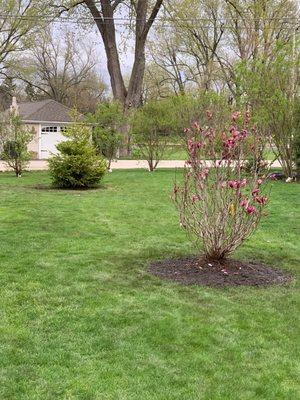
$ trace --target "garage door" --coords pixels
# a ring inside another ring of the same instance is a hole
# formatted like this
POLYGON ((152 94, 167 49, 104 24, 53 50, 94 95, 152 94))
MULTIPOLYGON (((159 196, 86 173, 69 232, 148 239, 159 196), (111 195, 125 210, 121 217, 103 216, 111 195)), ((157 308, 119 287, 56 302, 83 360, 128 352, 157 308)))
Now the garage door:
POLYGON ((59 153, 58 152, 57 148, 56 150, 56 145, 62 141, 66 140, 66 137, 61 133, 64 131, 65 127, 55 126, 42 126, 41 131, 41 155, 40 155, 42 159, 46 159, 51 157, 51 155, 59 153))

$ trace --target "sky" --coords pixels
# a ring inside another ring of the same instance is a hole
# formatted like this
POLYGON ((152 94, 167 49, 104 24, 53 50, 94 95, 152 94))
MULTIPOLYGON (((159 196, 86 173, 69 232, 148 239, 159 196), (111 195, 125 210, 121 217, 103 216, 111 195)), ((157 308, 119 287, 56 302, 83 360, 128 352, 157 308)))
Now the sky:
MULTIPOLYGON (((94 24, 86 28, 82 27, 75 23, 62 24, 58 21, 54 26, 55 34, 59 39, 66 29, 72 31, 79 45, 83 47, 88 46, 86 47, 92 46, 94 59, 96 63, 96 68, 99 74, 105 83, 109 84, 110 80, 106 65, 107 62, 104 47, 101 36, 97 28, 94 24)), ((134 40, 124 25, 120 23, 116 25, 117 35, 117 41, 119 50, 121 67, 122 71, 125 76, 130 74, 134 59, 134 40)))

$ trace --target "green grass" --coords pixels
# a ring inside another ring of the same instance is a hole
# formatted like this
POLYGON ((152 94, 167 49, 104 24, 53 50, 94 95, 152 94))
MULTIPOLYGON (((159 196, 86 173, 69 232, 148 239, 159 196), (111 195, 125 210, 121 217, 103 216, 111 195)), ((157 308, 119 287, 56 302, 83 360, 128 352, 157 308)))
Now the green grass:
MULTIPOLYGON (((168 146, 166 151, 162 158, 165 160, 185 160, 189 157, 187 157, 187 152, 184 148, 179 145, 177 145, 173 147, 172 146, 168 146)), ((274 160, 274 154, 272 150, 266 150, 264 156, 266 160, 274 160)), ((132 156, 125 157, 121 157, 121 159, 126 159, 130 160, 133 159, 137 159, 139 158, 137 154, 133 152, 132 156)))
MULTIPOLYGON (((184 148, 184 147, 180 145, 172 146, 168 145, 162 158, 164 160, 186 160, 187 158, 187 152, 184 148)), ((132 154, 131 156, 124 156, 120 157, 120 159, 127 160, 131 160, 140 159, 139 153, 136 149, 132 154)))
POLYGON ((193 253, 193 247, 179 227, 175 210, 169 198, 174 176, 174 171, 160 170, 152 174, 145 171, 118 171, 106 176, 103 189, 86 191, 37 190, 35 185, 50 183, 47 173, 28 173, 18 180, 11 174, 0 174, 1 284, 0 311, 0 399, 35 400, 62 399, 107 400, 247 400, 296 400, 300 398, 299 365, 300 300, 299 285, 299 203, 300 185, 275 182, 268 216, 255 234, 235 256, 244 259, 257 259, 288 271, 297 278, 289 287, 214 289, 194 286, 186 287, 151 276, 147 271, 148 261, 193 253))

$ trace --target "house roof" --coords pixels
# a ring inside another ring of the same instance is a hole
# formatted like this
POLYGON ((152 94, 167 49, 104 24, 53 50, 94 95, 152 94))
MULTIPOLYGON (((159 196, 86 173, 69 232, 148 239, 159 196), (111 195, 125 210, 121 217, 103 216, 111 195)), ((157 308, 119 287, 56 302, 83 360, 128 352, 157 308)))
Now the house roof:
MULTIPOLYGON (((23 121, 42 122, 72 122, 72 119, 70 115, 71 109, 56 101, 51 99, 41 101, 31 102, 18 103, 18 112, 20 116, 23 121)), ((10 112, 7 109, 6 112, 10 112)))

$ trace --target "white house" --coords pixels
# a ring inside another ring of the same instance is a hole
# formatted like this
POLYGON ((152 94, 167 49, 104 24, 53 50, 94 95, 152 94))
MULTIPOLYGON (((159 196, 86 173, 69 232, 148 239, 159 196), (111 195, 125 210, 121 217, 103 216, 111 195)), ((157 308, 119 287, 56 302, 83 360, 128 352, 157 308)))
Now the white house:
POLYGON ((60 142, 66 139, 62 133, 66 126, 72 122, 70 114, 71 113, 71 109, 54 100, 46 100, 34 102, 17 103, 16 99, 14 96, 10 110, 5 110, 5 113, 12 111, 19 115, 23 123, 34 129, 36 133, 34 138, 30 143, 28 147, 33 154, 33 158, 40 159, 47 159, 53 154, 57 153, 56 145, 60 142))

